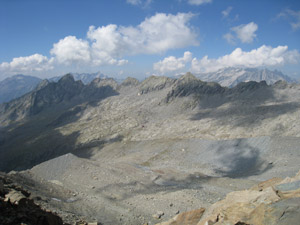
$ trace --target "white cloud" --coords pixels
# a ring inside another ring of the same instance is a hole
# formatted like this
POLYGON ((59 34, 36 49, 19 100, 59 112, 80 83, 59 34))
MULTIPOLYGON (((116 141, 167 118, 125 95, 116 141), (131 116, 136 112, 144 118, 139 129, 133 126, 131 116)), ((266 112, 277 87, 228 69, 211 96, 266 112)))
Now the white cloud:
POLYGON ((228 17, 233 8, 234 7, 228 6, 230 7, 226 7, 228 8, 224 10, 223 9, 222 14, 224 18, 228 17))
POLYGON ((89 62, 91 60, 89 43, 88 42, 84 40, 78 39, 74 36, 68 36, 63 39, 62 39, 57 43, 54 44, 52 49, 50 51, 51 54, 54 55, 56 60, 60 63, 69 65, 76 62, 83 63, 89 62))
POLYGON ((259 48, 253 50, 249 52, 243 52, 241 48, 236 48, 231 54, 223 56, 217 59, 210 59, 206 56, 199 60, 195 58, 192 61, 192 65, 191 70, 196 73, 207 72, 213 72, 218 70, 222 68, 231 67, 248 67, 252 68, 264 66, 281 66, 287 64, 295 64, 300 62, 300 55, 297 50, 289 51, 287 46, 279 46, 275 48, 268 46, 263 45, 259 48))
MULTIPOLYGON (((48 70, 55 66, 55 68, 71 68, 71 66, 90 66, 88 67, 107 65, 116 65, 120 66, 129 62, 124 57, 132 55, 145 54, 158 54, 163 53, 171 49, 176 49, 185 47, 198 45, 197 34, 189 24, 189 22, 194 15, 190 13, 166 14, 162 13, 158 13, 153 16, 146 19, 136 26, 120 26, 113 24, 100 27, 90 26, 87 35, 87 39, 80 39, 74 36, 67 36, 55 43, 49 53, 53 56, 49 62, 48 57, 36 54, 32 56, 16 58, 11 62, 5 62, 0 65, 1 72, 20 72, 29 73, 32 71, 37 71, 48 70)), ((146 2, 151 2, 151 0, 147 0, 146 2)))
POLYGON ((24 57, 12 58, 14 59, 10 62, 4 62, 0 64, 0 71, 7 74, 14 73, 25 73, 37 71, 42 71, 49 70, 53 68, 52 64, 53 62, 53 58, 49 59, 45 56, 38 54, 34 54, 34 55, 24 57))
POLYGON ((104 52, 113 57, 118 57, 126 55, 147 54, 153 54, 162 53, 170 49, 175 49, 193 45, 198 45, 197 36, 192 27, 187 24, 193 16, 193 14, 187 13, 179 13, 175 15, 162 13, 158 13, 150 18, 146 18, 142 23, 135 27, 130 26, 126 27, 114 25, 110 25, 96 28, 91 26, 88 33, 88 38, 92 40, 93 43, 92 48, 98 52, 104 52))
POLYGON ((231 28, 231 32, 228 33, 223 36, 230 44, 235 43, 235 40, 238 39, 243 43, 249 43, 253 42, 254 38, 256 38, 257 35, 254 33, 257 31, 258 27, 258 25, 253 22, 251 22, 247 24, 244 24, 234 27, 231 28), (234 36, 232 33, 233 31, 235 34, 234 36))
POLYGON ((226 39, 227 42, 231 44, 235 44, 235 38, 233 34, 231 33, 225 33, 227 34, 223 35, 223 38, 226 39))
POLYGON ((126 2, 133 5, 137 5, 141 4, 141 0, 126 0, 126 2))
POLYGON ((256 36, 255 32, 257 31, 258 27, 258 25, 253 22, 248 23, 250 24, 243 24, 236 27, 233 27, 232 30, 236 33, 237 37, 241 40, 242 43, 249 43, 253 42, 253 40, 256 36))
POLYGON ((211 0, 188 0, 188 3, 192 5, 200 5, 208 3, 211 3, 213 1, 211 0))
POLYGON ((148 7, 152 2, 152 0, 126 0, 127 3, 135 6, 139 6, 148 7))
POLYGON ((117 65, 120 66, 124 65, 128 63, 128 60, 122 59, 117 61, 117 65))
POLYGON ((162 74, 170 72, 178 71, 179 70, 185 68, 186 64, 192 60, 192 53, 188 51, 185 51, 183 57, 179 58, 172 56, 167 57, 162 60, 158 62, 153 64, 153 69, 161 73, 162 74))
MULTIPOLYGON (((93 57, 92 63, 95 65, 101 65, 106 64, 110 65, 117 64, 121 65, 117 59, 116 59, 126 54, 121 50, 125 48, 125 46, 122 47, 122 38, 120 34, 117 30, 117 25, 110 24, 106 26, 100 27, 96 29, 94 26, 90 26, 88 31, 87 36, 92 42, 91 49, 91 53, 93 57)), ((126 61, 121 59, 123 63, 126 61)))
POLYGON ((284 18, 288 20, 293 30, 298 30, 300 27, 300 11, 295 11, 290 9, 286 9, 284 10, 276 16, 279 18, 284 18))

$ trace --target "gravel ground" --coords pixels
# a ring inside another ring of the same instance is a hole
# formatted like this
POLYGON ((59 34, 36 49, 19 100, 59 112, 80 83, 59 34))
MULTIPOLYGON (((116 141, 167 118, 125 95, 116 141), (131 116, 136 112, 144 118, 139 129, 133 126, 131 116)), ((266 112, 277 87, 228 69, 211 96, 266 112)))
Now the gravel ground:
POLYGON ((229 192, 249 188, 260 181, 276 177, 282 177, 291 176, 299 170, 300 152, 299 153, 300 138, 278 137, 258 137, 256 138, 216 141, 196 139, 188 140, 151 141, 133 142, 120 142, 106 145, 90 159, 81 158, 69 153, 36 166, 29 171, 22 172, 23 176, 32 177, 37 183, 41 180, 48 183, 53 189, 49 204, 53 207, 60 210, 63 215, 66 210, 76 215, 81 215, 91 221, 96 220, 106 224, 154 224, 160 221, 156 214, 160 212, 165 212, 161 219, 167 220, 180 212, 208 206, 224 197, 229 192), (68 197, 63 197, 65 192, 70 193, 68 197))

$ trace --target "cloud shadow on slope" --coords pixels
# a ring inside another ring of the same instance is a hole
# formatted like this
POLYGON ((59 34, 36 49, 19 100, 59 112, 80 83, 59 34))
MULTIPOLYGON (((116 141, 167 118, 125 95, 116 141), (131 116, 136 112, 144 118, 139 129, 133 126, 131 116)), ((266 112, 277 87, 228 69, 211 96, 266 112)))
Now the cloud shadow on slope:
POLYGON ((247 143, 245 139, 236 139, 233 144, 227 144, 225 143, 219 146, 216 151, 217 158, 215 159, 217 163, 219 168, 214 171, 224 177, 237 178, 245 178, 250 176, 262 174, 267 171, 273 167, 273 165, 264 160, 260 157, 261 151, 257 148, 254 147, 247 143))
POLYGON ((157 183, 154 181, 150 181, 146 184, 138 181, 134 181, 126 183, 116 183, 112 184, 96 189, 96 192, 100 194, 106 195, 106 198, 110 200, 124 200, 132 197, 138 195, 147 195, 156 194, 160 192, 168 193, 175 192, 179 190, 189 189, 192 190, 197 190, 201 189, 203 184, 214 178, 207 176, 199 176, 195 174, 189 174, 185 179, 180 179, 170 178, 165 180, 161 183, 157 183), (118 193, 118 197, 114 198, 110 193, 118 193))

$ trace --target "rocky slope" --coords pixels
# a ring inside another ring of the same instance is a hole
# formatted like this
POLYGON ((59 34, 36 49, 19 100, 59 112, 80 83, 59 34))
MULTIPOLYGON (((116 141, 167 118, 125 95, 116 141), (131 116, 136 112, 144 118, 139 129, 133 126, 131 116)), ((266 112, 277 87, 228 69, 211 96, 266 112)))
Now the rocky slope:
POLYGON ((208 208, 231 192, 248 188, 262 181, 276 176, 280 178, 291 176, 299 171, 300 117, 300 85, 278 82, 271 86, 263 82, 253 82, 241 83, 233 88, 223 87, 216 83, 203 82, 190 73, 178 79, 162 77, 151 77, 140 83, 131 77, 120 84, 111 79, 97 79, 86 86, 68 76, 56 83, 43 83, 30 95, 23 96, 20 100, 1 105, 0 121, 4 121, 0 130, 0 159, 0 169, 5 171, 25 170, 14 174, 15 178, 22 180, 29 191, 49 196, 49 200, 46 205, 64 217, 65 213, 69 212, 99 221, 104 224, 154 224, 173 217, 176 213, 188 211, 201 207, 208 208), (15 112, 19 112, 18 122, 11 119, 15 112), (39 110, 32 114, 25 112, 31 112, 37 105, 39 110), (28 103, 22 112, 23 104, 28 97, 28 103))
POLYGON ((1 212, 0 217, 1 224, 6 225, 17 224, 40 225, 62 225, 64 224, 61 218, 52 212, 44 210, 34 202, 34 201, 30 196, 31 194, 25 190, 20 186, 16 185, 9 177, 3 174, 0 174, 0 208, 1 212))
POLYGON ((4 126, 13 122, 17 122, 38 114, 42 111, 44 111, 53 107, 57 110, 61 108, 65 111, 68 107, 77 105, 83 102, 98 100, 118 93, 113 90, 115 89, 117 84, 113 85, 110 79, 105 80, 96 79, 88 85, 84 85, 81 81, 75 81, 72 75, 67 74, 56 83, 45 80, 33 91, 19 98, 7 103, 1 104, 0 109, 1 116, 0 117, 1 126, 4 126))
POLYGON ((211 82, 217 82, 221 85, 224 86, 233 87, 237 85, 238 83, 243 82, 254 81, 259 82, 264 80, 268 84, 274 84, 275 82, 280 80, 285 81, 289 83, 295 82, 296 81, 276 70, 275 71, 271 71, 267 69, 245 68, 240 68, 228 67, 230 68, 221 69, 216 72, 199 74, 196 76, 200 79, 204 81, 211 82))

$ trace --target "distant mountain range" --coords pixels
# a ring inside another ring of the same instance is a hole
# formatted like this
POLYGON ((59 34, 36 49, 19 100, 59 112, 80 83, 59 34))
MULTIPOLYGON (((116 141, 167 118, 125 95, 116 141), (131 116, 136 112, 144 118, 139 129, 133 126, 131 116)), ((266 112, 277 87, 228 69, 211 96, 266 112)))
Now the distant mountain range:
POLYGON ((21 96, 33 90, 42 80, 36 77, 30 76, 20 75, 17 75, 10 77, 0 82, 0 103, 7 102, 11 100, 21 96))
MULTIPOLYGON (((217 72, 209 73, 196 74, 197 77, 203 81, 212 82, 217 82, 222 86, 226 86, 231 87, 236 86, 239 82, 255 81, 259 82, 265 80, 267 84, 272 84, 279 80, 283 80, 289 83, 296 82, 296 81, 285 75, 281 72, 276 70, 275 71, 271 71, 267 69, 243 68, 231 68, 233 67, 219 70, 217 72)), ((0 82, 0 103, 7 102, 11 100, 19 97, 33 90, 42 80, 36 77, 30 76, 20 75, 16 75, 0 82)), ((95 73, 71 73, 75 81, 81 80, 84 85, 88 84, 92 82, 95 78, 104 79, 108 79, 108 77, 100 72, 95 73)), ((48 79, 51 82, 57 82, 64 76, 59 76, 48 79)), ((124 80, 116 80, 119 84, 124 80)))
POLYGON ((296 81, 289 77, 285 75, 281 72, 276 70, 272 71, 267 69, 247 68, 242 68, 228 67, 230 68, 221 69, 216 72, 197 74, 196 76, 200 79, 204 81, 211 82, 218 82, 220 85, 225 86, 232 87, 237 85, 238 83, 243 82, 254 81, 259 82, 265 80, 267 84, 272 84, 279 80, 281 80, 285 81, 289 83, 296 82, 296 81))

